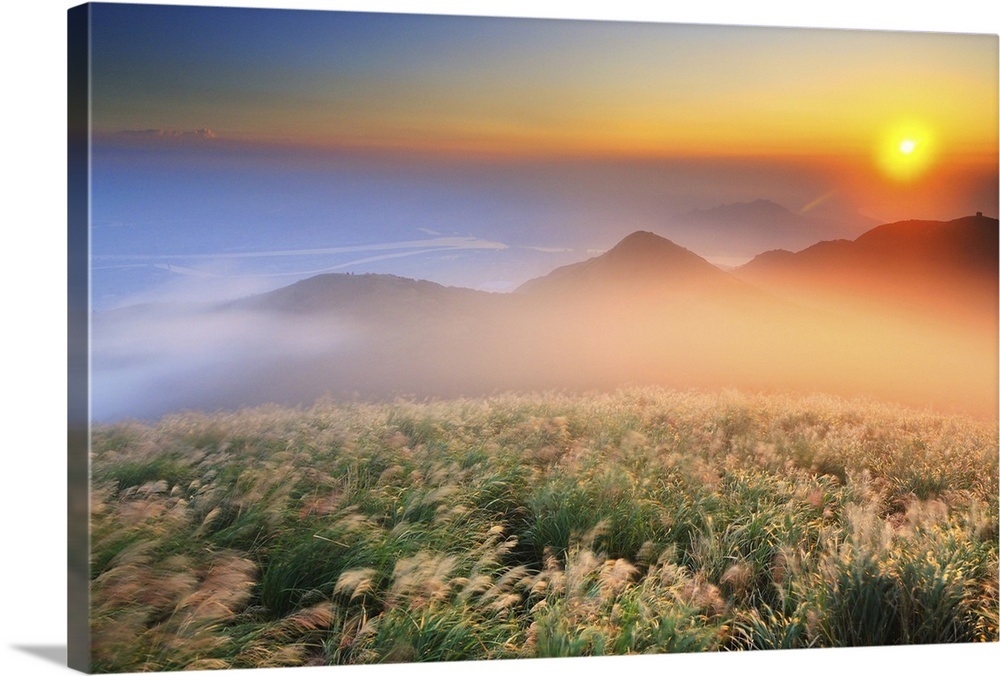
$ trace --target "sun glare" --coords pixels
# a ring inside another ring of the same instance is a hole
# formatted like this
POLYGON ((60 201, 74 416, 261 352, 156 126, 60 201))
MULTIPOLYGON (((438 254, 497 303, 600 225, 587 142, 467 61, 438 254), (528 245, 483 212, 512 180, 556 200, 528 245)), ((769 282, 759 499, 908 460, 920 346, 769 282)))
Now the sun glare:
POLYGON ((931 134, 924 128, 914 125, 897 125, 887 131, 878 145, 876 153, 876 160, 879 167, 886 176, 896 181, 905 182, 915 180, 925 173, 931 162, 931 134))

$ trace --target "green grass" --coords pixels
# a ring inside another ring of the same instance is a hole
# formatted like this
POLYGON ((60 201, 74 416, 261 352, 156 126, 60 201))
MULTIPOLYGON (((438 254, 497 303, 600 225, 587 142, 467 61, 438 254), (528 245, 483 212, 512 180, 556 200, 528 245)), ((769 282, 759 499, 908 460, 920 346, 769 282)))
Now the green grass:
POLYGON ((92 446, 91 565, 93 668, 105 672, 813 647, 997 641, 998 460, 996 424, 839 398, 691 394, 644 388, 590 396, 545 395, 382 405, 322 403, 300 410, 267 407, 228 413, 171 415, 154 424, 126 423, 95 428, 92 446))

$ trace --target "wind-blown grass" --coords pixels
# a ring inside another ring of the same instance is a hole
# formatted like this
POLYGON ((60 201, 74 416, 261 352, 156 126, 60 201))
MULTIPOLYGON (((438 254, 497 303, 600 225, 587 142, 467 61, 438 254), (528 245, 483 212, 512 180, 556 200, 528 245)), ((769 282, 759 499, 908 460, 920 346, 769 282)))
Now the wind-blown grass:
POLYGON ((212 415, 188 413, 169 416, 154 424, 125 423, 95 428, 92 447, 91 564, 93 667, 98 671, 131 671, 896 644, 997 640, 997 432, 994 424, 859 401, 642 390, 587 396, 544 395, 385 405, 325 402, 304 410, 267 407, 212 415))

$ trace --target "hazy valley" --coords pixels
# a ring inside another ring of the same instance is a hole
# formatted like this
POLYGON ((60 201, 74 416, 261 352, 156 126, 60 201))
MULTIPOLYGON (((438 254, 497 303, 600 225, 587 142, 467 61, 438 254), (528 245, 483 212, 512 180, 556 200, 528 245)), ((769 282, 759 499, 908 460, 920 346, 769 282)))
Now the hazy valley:
POLYGON ((997 220, 970 216, 950 222, 910 221, 879 226, 852 240, 824 241, 797 252, 769 251, 726 273, 680 245, 648 232, 634 232, 605 253, 552 271, 508 293, 488 293, 388 275, 325 274, 239 301, 182 305, 152 304, 96 313, 93 317, 95 414, 100 419, 156 416, 180 408, 229 409, 262 403, 307 404, 322 396, 366 398, 479 396, 504 391, 611 389, 628 384, 859 395, 992 417, 996 411, 997 220))

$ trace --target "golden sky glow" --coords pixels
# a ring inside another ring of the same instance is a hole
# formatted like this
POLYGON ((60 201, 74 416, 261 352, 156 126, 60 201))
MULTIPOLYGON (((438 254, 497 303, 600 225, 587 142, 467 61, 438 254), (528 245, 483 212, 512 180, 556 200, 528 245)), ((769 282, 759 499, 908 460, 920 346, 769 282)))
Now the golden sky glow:
POLYGON ((995 153, 997 144, 997 36, 694 26, 681 25, 258 11, 247 10, 234 21, 231 9, 223 21, 205 7, 163 14, 151 9, 118 18, 104 8, 115 20, 95 24, 94 124, 97 131, 212 128, 220 137, 336 146, 349 145, 540 154, 715 155, 866 153, 884 141, 886 127, 901 119, 919 119, 932 133, 941 153, 995 153))
MULTIPOLYGON (((92 114, 95 139, 128 145, 148 138, 201 140, 192 130, 212 129, 214 136, 202 149, 251 145, 308 152, 345 149, 509 161, 568 158, 581 161, 682 160, 780 162, 810 170, 822 184, 795 201, 803 206, 832 191, 878 219, 930 213, 939 216, 993 208, 996 181, 998 148, 998 41, 995 35, 706 26, 670 24, 151 6, 98 4, 94 8, 92 114)), ((780 184, 758 189, 758 195, 779 194, 780 184)))

